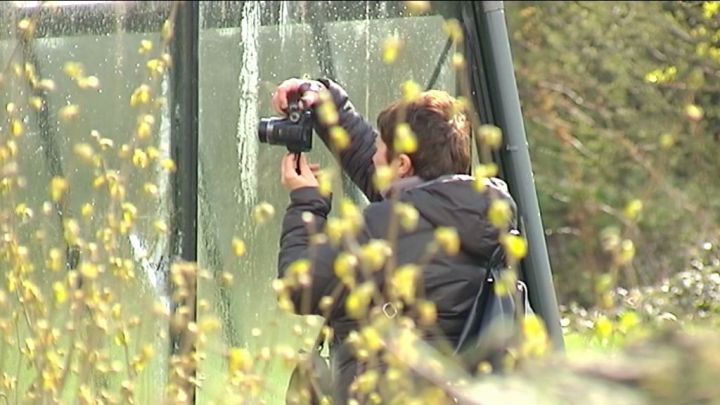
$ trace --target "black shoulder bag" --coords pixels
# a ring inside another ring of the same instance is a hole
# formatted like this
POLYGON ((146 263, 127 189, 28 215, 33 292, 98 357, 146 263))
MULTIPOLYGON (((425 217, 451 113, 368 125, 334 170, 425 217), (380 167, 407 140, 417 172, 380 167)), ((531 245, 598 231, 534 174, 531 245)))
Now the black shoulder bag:
POLYGON ((503 357, 516 342, 517 334, 520 329, 520 320, 518 316, 524 316, 532 312, 528 299, 527 287, 520 279, 515 284, 516 290, 500 295, 495 290, 496 281, 501 278, 503 271, 509 271, 504 264, 505 256, 503 247, 499 244, 488 262, 486 269, 486 275, 482 281, 459 339, 454 352, 468 370, 474 372, 482 362, 489 362, 494 371, 503 371, 503 357))

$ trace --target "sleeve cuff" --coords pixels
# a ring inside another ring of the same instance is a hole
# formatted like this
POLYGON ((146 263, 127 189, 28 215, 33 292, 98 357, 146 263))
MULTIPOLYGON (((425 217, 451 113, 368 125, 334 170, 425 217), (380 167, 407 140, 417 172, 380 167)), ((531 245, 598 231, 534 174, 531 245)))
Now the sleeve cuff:
POLYGON ((316 79, 325 86, 330 93, 333 99, 333 102, 338 109, 343 109, 348 99, 348 96, 346 92, 340 85, 329 79, 325 78, 316 79))
POLYGON ((329 212, 331 208, 331 197, 326 197, 320 194, 318 187, 301 187, 290 192, 291 205, 310 205, 322 209, 327 212, 329 212))

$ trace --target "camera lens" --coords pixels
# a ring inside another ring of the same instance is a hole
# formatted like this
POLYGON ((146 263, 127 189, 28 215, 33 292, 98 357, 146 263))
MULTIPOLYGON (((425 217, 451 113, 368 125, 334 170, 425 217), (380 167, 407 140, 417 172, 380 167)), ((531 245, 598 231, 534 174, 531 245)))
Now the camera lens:
POLYGON ((267 143, 268 141, 268 134, 272 129, 272 125, 270 120, 268 119, 261 119, 259 124, 258 131, 258 136, 261 143, 267 143))

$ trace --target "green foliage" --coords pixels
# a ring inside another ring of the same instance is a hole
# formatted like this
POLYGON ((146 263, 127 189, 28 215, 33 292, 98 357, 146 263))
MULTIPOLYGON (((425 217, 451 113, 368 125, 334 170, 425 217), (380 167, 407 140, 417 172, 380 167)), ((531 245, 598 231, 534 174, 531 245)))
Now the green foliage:
POLYGON ((595 308, 588 309, 575 304, 562 307, 566 339, 570 352, 582 351, 589 348, 603 350, 620 348, 641 338, 658 335, 661 330, 672 329, 693 330, 697 328, 717 328, 720 324, 720 249, 706 242, 695 252, 696 256, 684 270, 678 272, 654 285, 630 289, 616 288, 608 291, 616 303, 610 308, 605 309, 595 308))
POLYGON ((689 2, 508 2, 507 8, 518 82, 548 243, 561 302, 577 301, 586 306, 603 301, 593 288, 602 274, 613 274, 613 281, 630 288, 655 283, 682 268, 692 258, 692 247, 717 239, 720 189, 713 187, 720 165, 715 157, 720 140, 717 77, 720 73, 720 20, 715 3, 689 2), (620 240, 632 240, 635 256, 623 264, 606 247, 602 236, 607 229, 615 229, 620 240), (634 204, 634 215, 626 215, 630 204, 634 204))

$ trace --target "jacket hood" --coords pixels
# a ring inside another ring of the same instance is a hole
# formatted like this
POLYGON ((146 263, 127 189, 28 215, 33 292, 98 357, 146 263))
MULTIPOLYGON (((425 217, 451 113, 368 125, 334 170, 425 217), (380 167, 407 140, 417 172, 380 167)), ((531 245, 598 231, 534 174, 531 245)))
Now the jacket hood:
POLYGON ((491 255, 497 245, 498 231, 487 219, 487 212, 491 202, 496 198, 505 199, 511 205, 512 217, 511 225, 515 227, 516 204, 509 194, 506 184, 501 180, 496 178, 488 179, 485 190, 481 192, 476 190, 474 186, 474 180, 471 176, 457 175, 443 178, 404 190, 399 199, 413 204, 421 216, 436 227, 445 226, 452 227, 457 230, 461 243, 461 249, 471 255, 487 258, 491 255))

